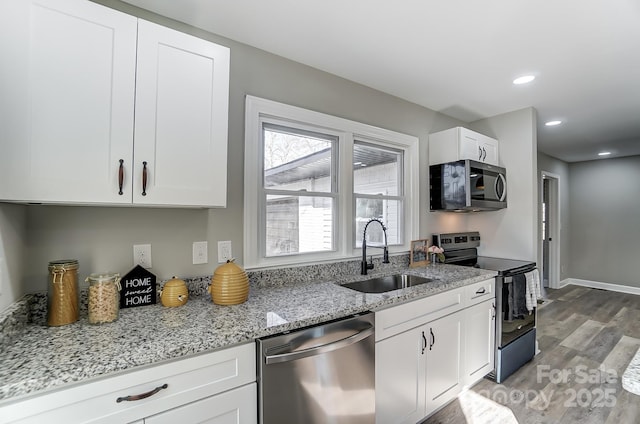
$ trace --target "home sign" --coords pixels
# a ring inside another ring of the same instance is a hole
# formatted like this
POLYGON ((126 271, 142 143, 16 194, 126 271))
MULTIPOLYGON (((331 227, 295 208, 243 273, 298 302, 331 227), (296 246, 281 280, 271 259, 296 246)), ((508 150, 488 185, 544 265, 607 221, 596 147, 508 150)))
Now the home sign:
POLYGON ((125 308, 155 304, 156 302, 156 276, 141 266, 137 265, 121 279, 120 308, 125 308))

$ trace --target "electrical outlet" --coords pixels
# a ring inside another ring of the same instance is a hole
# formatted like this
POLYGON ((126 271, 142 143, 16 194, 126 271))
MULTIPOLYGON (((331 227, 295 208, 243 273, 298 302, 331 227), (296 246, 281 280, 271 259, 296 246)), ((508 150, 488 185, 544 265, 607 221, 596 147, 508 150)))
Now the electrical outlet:
POLYGON ((134 265, 141 265, 142 267, 147 269, 152 268, 151 245, 149 244, 145 244, 141 245, 133 245, 133 253, 134 265))
POLYGON ((203 241, 199 242, 193 242, 193 264, 204 264, 208 263, 208 241, 203 241))
POLYGON ((232 245, 231 241, 218 241, 218 263, 224 263, 228 260, 232 259, 232 245))

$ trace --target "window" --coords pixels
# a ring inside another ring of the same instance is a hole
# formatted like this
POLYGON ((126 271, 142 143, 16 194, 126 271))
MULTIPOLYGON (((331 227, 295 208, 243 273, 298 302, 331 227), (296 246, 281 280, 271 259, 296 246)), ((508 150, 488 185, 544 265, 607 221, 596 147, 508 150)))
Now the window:
MULTIPOLYGON (((417 238, 418 224, 418 138, 327 115, 254 97, 246 96, 245 143, 244 266, 250 268, 320 262, 359 256, 364 226, 373 217, 385 222, 390 252, 408 251, 410 239, 417 238)), ((367 244, 385 243, 381 226, 370 226, 367 231, 367 244)))
MULTIPOLYGON (((387 242, 389 246, 403 244, 402 234, 403 222, 402 210, 404 189, 403 184, 403 150, 385 147, 356 140, 353 149, 353 194, 355 201, 355 220, 354 247, 361 247, 364 228, 370 218, 377 218, 384 222, 387 229, 387 242)), ((376 225, 371 227, 367 233, 367 242, 377 244, 384 243, 384 235, 381 227, 376 225)))
POLYGON ((263 122, 262 126, 263 166, 263 192, 261 196, 267 211, 259 217, 263 220, 261 227, 265 229, 265 241, 264 252, 267 257, 334 250, 334 238, 335 206, 337 198, 337 187, 335 175, 336 137, 330 135, 305 131, 295 128, 279 126, 263 122))

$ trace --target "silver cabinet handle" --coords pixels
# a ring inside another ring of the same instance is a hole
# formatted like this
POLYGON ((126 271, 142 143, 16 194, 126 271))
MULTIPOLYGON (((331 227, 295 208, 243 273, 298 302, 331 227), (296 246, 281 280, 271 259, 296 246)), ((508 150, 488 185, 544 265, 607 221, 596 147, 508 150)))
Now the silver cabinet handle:
POLYGON ((264 359, 266 364, 272 364, 292 361, 337 350, 358 342, 368 337, 374 333, 374 327, 371 326, 343 339, 328 344, 293 352, 273 355, 267 355, 264 359))

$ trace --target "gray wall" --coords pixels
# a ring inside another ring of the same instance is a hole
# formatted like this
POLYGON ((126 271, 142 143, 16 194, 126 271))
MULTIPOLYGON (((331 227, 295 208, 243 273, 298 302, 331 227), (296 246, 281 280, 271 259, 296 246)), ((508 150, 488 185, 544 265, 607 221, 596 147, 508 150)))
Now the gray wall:
POLYGON ((0 203, 0 312, 18 298, 24 293, 24 289, 21 284, 25 262, 26 218, 25 206, 0 203))
MULTIPOLYGON (((427 182, 427 137, 429 133, 463 124, 458 121, 433 111, 338 77, 149 13, 117 1, 103 0, 98 2, 231 48, 231 64, 228 169, 228 200, 226 209, 198 210, 103 207, 26 206, 26 263, 22 288, 25 293, 46 290, 47 263, 54 259, 75 258, 81 262, 80 279, 93 272, 110 270, 123 273, 132 268, 132 244, 152 243, 153 272, 160 278, 211 275, 216 266, 217 240, 232 240, 233 253, 242 264, 243 216, 244 106, 245 93, 342 117, 419 137, 421 153, 421 182, 427 182), (209 241, 209 265, 191 265, 191 246, 193 241, 209 241)), ((425 184, 421 196, 420 236, 428 236, 433 230, 428 212, 428 197, 425 184)))
POLYGON ((483 212, 469 214, 467 226, 469 230, 479 230, 482 238, 479 255, 526 260, 537 260, 537 230, 538 226, 537 201, 537 157, 536 110, 531 107, 516 111, 477 121, 469 124, 469 128, 499 140, 499 157, 501 165, 505 167, 507 172, 507 199, 508 207, 499 211, 483 212))
POLYGON ((570 277, 579 279, 640 287, 640 276, 638 272, 638 262, 640 258, 640 156, 573 163, 569 164, 569 197, 570 211, 569 222, 570 240, 568 265, 568 273, 570 277))
MULTIPOLYGON (((571 235, 569 222, 570 217, 569 196, 570 191, 569 182, 569 164, 563 161, 539 152, 538 155, 538 199, 542 199, 542 193, 541 176, 544 171, 557 175, 559 180, 559 185, 558 189, 559 193, 560 225, 560 281, 570 277, 568 270, 570 239, 571 235)), ((541 250, 541 235, 538 239, 539 244, 537 249, 541 250)), ((541 264, 543 260, 539 259, 538 263, 541 264)), ((541 222, 541 217, 539 213, 539 222, 541 222)))

